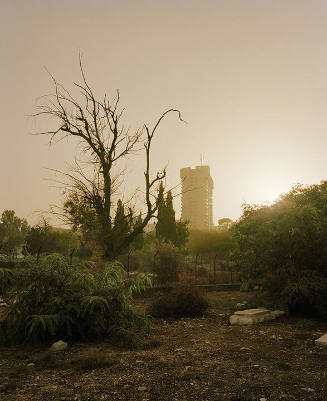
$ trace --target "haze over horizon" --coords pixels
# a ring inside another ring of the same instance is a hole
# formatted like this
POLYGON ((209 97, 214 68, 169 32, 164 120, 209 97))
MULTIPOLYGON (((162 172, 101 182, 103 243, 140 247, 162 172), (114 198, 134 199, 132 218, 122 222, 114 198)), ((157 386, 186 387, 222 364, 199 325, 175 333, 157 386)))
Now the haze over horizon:
MULTIPOLYGON (((241 213, 241 204, 271 202, 297 183, 314 184, 326 179, 327 79, 326 71, 327 5, 326 0, 269 0, 216 0, 135 1, 75 0, 53 2, 49 0, 2 0, 1 5, 0 23, 1 35, 1 122, 0 179, 1 185, 0 210, 13 209, 19 217, 25 217, 32 225, 39 220, 35 210, 47 210, 50 204, 60 202, 62 191, 45 179, 50 175, 46 168, 64 170, 76 153, 76 142, 64 141, 49 147, 47 138, 28 135, 54 123, 31 118, 40 97, 53 91, 52 82, 44 66, 68 89, 73 89, 73 83, 80 81, 78 55, 81 50, 88 82, 101 98, 105 92, 112 97, 120 88, 121 104, 125 109, 125 120, 134 130, 144 123, 153 124, 166 109, 178 107, 188 124, 180 123, 173 114, 163 123, 154 141, 152 170, 156 171, 167 164, 167 184, 174 187, 179 181, 179 168, 199 166, 201 153, 204 165, 209 165, 214 183, 214 224, 222 217, 237 219, 241 213)), ((127 192, 133 184, 142 186, 144 160, 139 156, 136 161, 128 164, 129 177, 126 183, 127 192)), ((177 215, 181 212, 179 200, 174 202, 177 215)))

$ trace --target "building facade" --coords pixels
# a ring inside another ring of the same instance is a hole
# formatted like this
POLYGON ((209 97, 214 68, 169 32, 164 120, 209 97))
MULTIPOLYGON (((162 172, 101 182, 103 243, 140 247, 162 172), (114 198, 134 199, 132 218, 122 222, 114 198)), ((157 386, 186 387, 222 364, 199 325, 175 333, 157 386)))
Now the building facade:
POLYGON ((195 170, 189 167, 180 169, 180 176, 182 183, 182 196, 181 200, 182 204, 181 215, 181 220, 185 221, 189 221, 189 225, 190 229, 194 229, 209 230, 213 228, 213 219, 212 210, 213 206, 212 202, 213 186, 213 181, 210 175, 210 170, 209 166, 196 166, 195 170))

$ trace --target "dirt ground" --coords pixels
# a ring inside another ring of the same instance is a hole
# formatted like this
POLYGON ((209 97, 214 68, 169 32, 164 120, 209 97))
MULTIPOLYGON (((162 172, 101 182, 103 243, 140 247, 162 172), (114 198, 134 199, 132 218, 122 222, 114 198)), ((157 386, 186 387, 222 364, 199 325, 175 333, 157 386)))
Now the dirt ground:
MULTIPOLYGON (((238 308, 237 303, 247 301, 250 307, 256 303, 252 293, 231 292, 213 292, 207 294, 211 306, 204 317, 178 320, 153 319, 147 340, 152 346, 147 349, 136 351, 122 350, 104 342, 95 344, 70 344, 67 350, 62 352, 54 364, 43 365, 41 356, 46 353, 42 349, 21 347, 0 348, 0 401, 40 400, 54 401, 142 400, 146 401, 165 400, 218 400, 235 401, 314 400, 327 401, 327 348, 315 344, 314 340, 327 332, 327 322, 288 316, 281 317, 276 320, 251 326, 230 326, 227 318, 238 308), (89 354, 91 347, 93 352, 103 355, 110 361, 107 366, 83 370, 67 363, 70 359, 89 354)), ((138 299, 137 304, 138 309, 145 309, 152 299, 138 299)))

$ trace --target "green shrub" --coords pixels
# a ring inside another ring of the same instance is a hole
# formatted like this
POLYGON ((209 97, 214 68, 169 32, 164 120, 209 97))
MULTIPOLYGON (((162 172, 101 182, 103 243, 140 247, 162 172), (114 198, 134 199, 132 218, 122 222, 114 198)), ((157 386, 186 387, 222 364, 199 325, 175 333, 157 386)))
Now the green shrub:
POLYGON ((152 303, 150 310, 150 314, 155 317, 166 318, 173 317, 171 318, 192 317, 202 316, 203 314, 209 306, 207 301, 198 288, 194 286, 181 284, 174 287, 170 293, 167 293, 157 300, 152 303))
POLYGON ((37 265, 34 258, 28 257, 24 269, 17 270, 14 281, 10 288, 10 302, 4 313, 4 318, 1 324, 2 337, 8 341, 21 342, 49 342, 53 340, 84 339, 107 337, 122 343, 126 339, 128 343, 137 342, 135 332, 148 323, 146 317, 135 312, 131 306, 133 294, 144 289, 150 282, 147 277, 140 275, 128 277, 122 267, 117 264, 111 264, 101 273, 92 273, 88 264, 79 264, 69 265, 63 256, 53 254, 42 258, 37 265))
POLYGON ((182 261, 182 254, 180 250, 171 243, 159 242, 158 246, 154 264, 153 271, 156 275, 156 280, 159 285, 169 285, 172 283, 177 282, 181 267, 182 261))
POLYGON ((250 285, 259 285, 264 292, 268 293, 275 304, 283 304, 288 307, 290 312, 299 313, 315 316, 327 317, 327 181, 323 181, 320 185, 304 186, 297 185, 288 194, 284 195, 274 204, 270 206, 255 206, 245 205, 241 219, 232 227, 236 244, 234 251, 234 263, 240 270, 242 279, 250 285))

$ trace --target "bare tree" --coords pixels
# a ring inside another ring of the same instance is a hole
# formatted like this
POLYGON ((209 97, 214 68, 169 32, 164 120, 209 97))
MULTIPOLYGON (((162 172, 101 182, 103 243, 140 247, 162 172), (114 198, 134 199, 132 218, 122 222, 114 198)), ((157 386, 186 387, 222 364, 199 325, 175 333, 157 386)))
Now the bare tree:
POLYGON ((157 210, 156 196, 158 184, 166 177, 166 168, 156 173, 153 178, 150 173, 150 161, 152 141, 159 126, 163 119, 170 113, 176 112, 182 122, 180 110, 170 109, 165 111, 152 128, 146 125, 132 133, 125 128, 121 120, 123 110, 119 106, 120 99, 119 90, 112 102, 105 94, 103 100, 98 100, 87 82, 80 57, 79 59, 82 83, 73 83, 79 91, 79 97, 83 100, 77 100, 51 75, 56 93, 43 97, 43 104, 39 106, 35 116, 48 115, 56 121, 56 128, 52 130, 38 133, 50 136, 50 143, 56 139, 60 140, 66 137, 78 139, 82 152, 87 156, 89 163, 88 167, 82 167, 79 163, 76 172, 66 174, 70 181, 66 185, 67 197, 63 204, 62 213, 66 221, 82 231, 87 235, 93 236, 102 250, 104 259, 112 259, 124 252, 156 214, 157 210), (113 197, 115 187, 122 173, 117 167, 124 158, 142 150, 145 152, 145 207, 140 221, 138 213, 130 207, 124 209, 123 219, 128 222, 129 231, 122 237, 117 236, 119 222, 114 222, 115 208, 113 197), (90 178, 88 171, 93 165, 93 174, 90 178))

